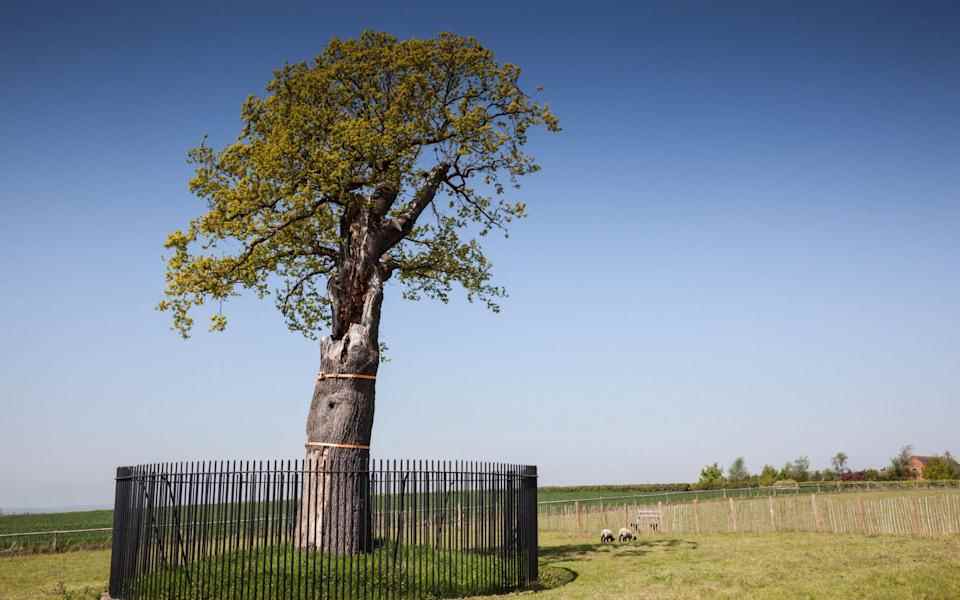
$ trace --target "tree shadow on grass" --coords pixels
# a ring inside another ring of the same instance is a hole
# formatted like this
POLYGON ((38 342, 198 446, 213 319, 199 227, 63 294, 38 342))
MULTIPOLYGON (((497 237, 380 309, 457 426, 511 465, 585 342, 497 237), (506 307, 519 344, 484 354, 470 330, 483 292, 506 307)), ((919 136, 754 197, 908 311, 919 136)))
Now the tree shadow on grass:
POLYGON ((652 540, 638 540, 633 542, 618 544, 573 544, 543 547, 539 549, 539 555, 546 565, 556 562, 564 562, 590 560, 601 554, 609 554, 612 558, 631 557, 638 557, 657 551, 670 551, 686 549, 695 550, 698 546, 698 542, 673 538, 652 540))
POLYGON ((542 591, 556 588, 571 583, 576 580, 579 576, 577 572, 569 568, 545 564, 541 564, 539 571, 539 578, 536 584, 527 588, 536 591, 542 591))

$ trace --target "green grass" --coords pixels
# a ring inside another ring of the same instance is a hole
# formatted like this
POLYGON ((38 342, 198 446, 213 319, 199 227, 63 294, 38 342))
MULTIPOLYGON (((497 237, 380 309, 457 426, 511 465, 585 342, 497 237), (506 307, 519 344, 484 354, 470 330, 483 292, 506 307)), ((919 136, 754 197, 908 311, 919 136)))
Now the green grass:
MULTIPOLYGON (((723 490, 677 491, 651 491, 639 487, 631 488, 603 489, 584 491, 579 488, 566 489, 548 488, 538 490, 538 502, 568 502, 579 501, 583 504, 598 504, 606 499, 618 499, 613 501, 622 502, 626 500, 633 504, 655 504, 659 501, 668 502, 691 502, 695 497, 701 501, 725 497, 723 490)), ((756 490, 746 490, 742 491, 731 491, 727 493, 734 496, 758 494, 756 490)))
POLYGON ((347 559, 317 553, 303 554, 290 545, 261 548, 259 555, 230 553, 212 560, 192 564, 188 573, 183 569, 169 569, 142 580, 138 597, 143 599, 172 600, 179 598, 233 598, 256 589, 263 597, 304 598, 318 597, 328 589, 337 590, 337 597, 346 600, 372 597, 371 590, 376 589, 392 598, 458 598, 469 592, 492 593, 497 591, 502 569, 509 569, 509 565, 495 556, 466 552, 439 551, 425 546, 396 546, 389 544, 372 552, 347 559), (203 578, 196 575, 206 569, 215 576, 203 578))
MULTIPOLYGON (((75 512, 0 516, 0 534, 102 528, 112 527, 112 510, 97 510, 75 512)), ((111 536, 110 531, 62 535, 49 535, 22 537, 0 537, 0 554, 16 552, 23 553, 58 551, 109 547, 111 536)))
MULTIPOLYGON (((541 573, 544 580, 556 587, 536 594, 541 600, 634 599, 678 600, 708 598, 781 599, 889 599, 912 598, 937 599, 960 598, 960 536, 933 539, 797 533, 751 535, 719 534, 699 536, 665 536, 646 538, 632 544, 600 545, 592 537, 547 533, 541 536, 541 573)), ((43 600, 68 598, 58 589, 61 582, 73 600, 94 599, 105 586, 109 568, 109 551, 84 551, 71 553, 0 558, 0 600, 43 600)))
MULTIPOLYGON (((580 501, 582 506, 595 506, 601 503, 639 505, 656 505, 659 501, 665 504, 688 503, 696 499, 702 502, 729 498, 756 497, 766 497, 771 494, 770 489, 747 488, 735 490, 702 490, 678 492, 652 492, 640 487, 632 488, 625 486, 584 491, 582 488, 541 488, 538 492, 538 502, 558 502, 539 506, 541 513, 555 513, 564 509, 571 510, 573 501, 580 501)), ((816 484, 803 484, 798 490, 778 490, 772 493, 778 497, 784 496, 807 495, 818 492, 824 494, 845 496, 859 494, 872 498, 879 498, 919 494, 923 495, 954 494, 958 493, 958 487, 941 488, 935 487, 876 489, 855 488, 850 486, 838 489, 835 484, 826 481, 818 488, 816 484)))
POLYGON ((4 515, 0 516, 0 533, 10 533, 28 531, 60 530, 110 527, 112 523, 112 510, 97 510, 91 511, 37 514, 24 514, 4 515))
POLYGON ((631 599, 680 600, 706 598, 755 599, 954 599, 960 597, 960 537, 927 539, 896 537, 876 537, 797 533, 754 535, 718 534, 702 536, 669 536, 646 538, 632 544, 600 545, 592 538, 560 534, 543 534, 541 556, 544 567, 569 571, 574 578, 570 584, 541 593, 542 600, 631 599))
POLYGON ((38 554, 11 556, 0 556, 0 600, 99 600, 101 593, 106 590, 109 573, 110 550, 85 550, 58 554, 38 554))

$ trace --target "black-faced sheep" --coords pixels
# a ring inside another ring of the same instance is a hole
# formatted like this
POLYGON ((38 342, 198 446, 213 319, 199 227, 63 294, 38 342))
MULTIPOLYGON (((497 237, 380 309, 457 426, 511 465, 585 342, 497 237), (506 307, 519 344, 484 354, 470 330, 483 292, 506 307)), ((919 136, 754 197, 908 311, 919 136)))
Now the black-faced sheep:
POLYGON ((613 543, 615 538, 613 532, 608 529, 602 529, 600 539, 602 544, 613 543))
POLYGON ((618 535, 618 539, 621 543, 627 541, 631 541, 635 539, 635 537, 633 533, 630 529, 626 528, 620 528, 618 535))

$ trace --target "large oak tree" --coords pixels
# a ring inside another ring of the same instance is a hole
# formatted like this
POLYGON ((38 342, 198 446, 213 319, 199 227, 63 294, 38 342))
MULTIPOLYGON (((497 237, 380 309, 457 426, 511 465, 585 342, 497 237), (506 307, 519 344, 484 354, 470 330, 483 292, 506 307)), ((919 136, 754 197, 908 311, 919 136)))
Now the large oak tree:
MULTIPOLYGON (((495 311, 503 290, 491 284, 491 266, 478 240, 524 215, 525 205, 506 197, 521 176, 537 170, 537 164, 523 149, 532 126, 559 131, 557 118, 520 88, 518 66, 498 63, 491 52, 473 39, 445 33, 434 39, 400 41, 385 33, 365 32, 356 40, 333 40, 312 62, 287 65, 275 72, 263 97, 250 96, 242 107, 243 126, 236 141, 218 151, 204 144, 189 153, 196 170, 189 189, 207 202, 207 211, 167 238, 166 296, 158 308, 172 314, 174 328, 189 336, 196 306, 222 303, 245 290, 274 299, 289 328, 313 339, 322 334, 320 367, 307 420, 307 459, 361 468, 367 459, 374 414, 375 375, 380 361, 379 323, 385 282, 394 279, 407 299, 434 298, 445 302, 456 284, 495 311)), ((338 523, 328 523, 323 534, 347 539, 341 551, 354 552, 367 548, 362 491, 325 490, 324 497, 338 496, 350 505, 338 523)), ((220 309, 212 315, 211 329, 222 330, 228 321, 220 309)))

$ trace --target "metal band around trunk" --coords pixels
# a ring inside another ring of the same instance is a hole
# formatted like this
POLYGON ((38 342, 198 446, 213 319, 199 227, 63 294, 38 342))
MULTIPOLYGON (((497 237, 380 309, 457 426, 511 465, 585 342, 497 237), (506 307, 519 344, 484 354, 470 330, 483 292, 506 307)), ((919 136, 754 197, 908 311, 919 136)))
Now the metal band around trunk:
POLYGON ((369 449, 369 445, 365 445, 345 443, 334 443, 312 442, 308 442, 304 444, 307 449, 316 447, 325 448, 338 448, 361 449, 369 449))
POLYGON ((354 379, 375 380, 377 375, 361 374, 353 374, 333 373, 329 374, 321 372, 317 376, 317 380, 318 382, 325 379, 354 379))

